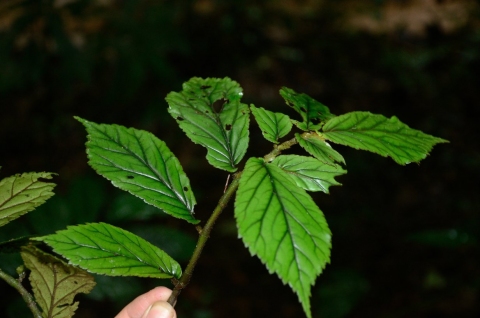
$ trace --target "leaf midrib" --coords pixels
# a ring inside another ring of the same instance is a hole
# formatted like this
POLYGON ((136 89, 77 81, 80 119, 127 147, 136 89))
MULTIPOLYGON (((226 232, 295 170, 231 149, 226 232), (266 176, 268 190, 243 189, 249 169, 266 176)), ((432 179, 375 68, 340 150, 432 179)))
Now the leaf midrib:
MULTIPOLYGON (((111 164, 115 168, 133 173, 142 176, 151 178, 153 180, 163 183, 174 195, 174 196, 163 193, 157 190, 156 192, 166 195, 170 197, 179 199, 179 200, 188 211, 192 212, 192 207, 189 206, 187 198, 181 195, 173 190, 173 186, 165 181, 158 171, 142 158, 132 151, 128 147, 121 144, 119 140, 120 133, 117 126, 113 126, 115 130, 117 137, 118 141, 109 136, 107 133, 102 130, 91 125, 91 127, 95 129, 104 136, 106 140, 108 140, 125 149, 126 153, 115 151, 118 153, 126 154, 132 156, 143 164, 152 172, 153 176, 149 175, 144 175, 136 171, 132 171, 119 166, 115 164, 107 158, 101 155, 97 154, 97 155, 111 164), (157 176, 157 179, 153 178, 157 176)), ((146 157, 144 150, 144 148, 140 142, 140 140, 134 132, 133 136, 127 128, 126 133, 130 136, 132 136, 140 147, 142 154, 146 157)), ((163 165, 167 167, 166 162, 164 159, 163 155, 159 152, 163 165)), ((100 149, 104 150, 111 151, 110 149, 103 148, 97 145, 93 144, 100 149)), ((168 181, 172 182, 168 173, 168 168, 166 168, 167 173, 168 181)), ((142 185, 134 184, 136 185, 149 190, 153 191, 155 190, 146 188, 142 185)), ((158 152, 158 146, 157 146, 153 140, 152 142, 158 152)), ((124 183, 128 183, 129 182, 121 181, 124 183)))

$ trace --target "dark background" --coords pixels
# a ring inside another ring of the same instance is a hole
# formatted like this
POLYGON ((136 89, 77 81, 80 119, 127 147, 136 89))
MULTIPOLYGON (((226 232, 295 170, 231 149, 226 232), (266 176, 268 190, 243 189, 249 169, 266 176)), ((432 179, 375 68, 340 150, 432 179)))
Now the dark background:
MULTIPOLYGON (((415 1, 313 1, 262 1, 190 0, 164 1, 100 0, 96 1, 2 0, 0 8, 0 178, 28 171, 55 171, 56 196, 35 211, 0 229, 1 241, 24 234, 47 234, 73 224, 102 220, 123 227, 154 242, 185 266, 196 241, 196 230, 184 222, 160 215, 152 208, 118 190, 88 167, 84 145, 87 136, 82 126, 71 117, 75 115, 100 123, 114 123, 151 131, 166 142, 180 160, 191 181, 198 202, 196 216, 205 222, 223 191, 227 174, 206 164, 204 149, 189 142, 166 111, 166 93, 181 90, 181 83, 192 77, 231 77, 244 88, 244 102, 295 116, 277 93, 282 85, 306 93, 329 106, 334 115, 356 110, 397 116, 411 127, 451 141, 435 147, 431 155, 421 163, 399 166, 389 159, 340 146, 334 147, 345 156, 349 173, 338 178, 344 186, 331 188, 331 195, 312 194, 326 216, 333 234, 332 260, 312 290, 313 317, 480 317, 479 188, 478 109, 480 97, 480 8, 478 1, 419 0, 415 1)), ((179 317, 302 317, 303 313, 294 293, 266 270, 257 258, 252 258, 237 237, 231 204, 218 221, 188 288, 181 294, 177 306, 179 317)), ((111 317, 136 296, 160 282, 146 279, 98 277, 98 285, 90 296, 83 296, 76 317, 111 317)), ((20 296, 8 285, 0 281, 1 317, 30 317, 20 296)), ((262 138, 258 127, 252 122, 248 156, 264 156, 272 146, 262 138)), ((1 254, 0 266, 12 274, 20 262, 16 254, 1 254)))

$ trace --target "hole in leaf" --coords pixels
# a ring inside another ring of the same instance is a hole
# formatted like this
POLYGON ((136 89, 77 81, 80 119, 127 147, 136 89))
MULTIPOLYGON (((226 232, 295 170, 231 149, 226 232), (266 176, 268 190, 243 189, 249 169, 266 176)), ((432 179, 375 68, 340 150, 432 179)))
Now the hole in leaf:
POLYGON ((186 192, 189 190, 187 189, 189 188, 185 187, 182 189, 186 192))
POLYGON ((203 91, 204 90, 212 87, 208 85, 204 85, 200 87, 203 91))
POLYGON ((307 112, 306 108, 302 106, 302 107, 299 108, 304 112, 307 112))
POLYGON ((230 131, 232 127, 232 125, 231 124, 227 124, 225 127, 226 132, 227 131, 230 131))
POLYGON ((216 101, 212 104, 212 108, 216 113, 220 113, 222 110, 224 103, 224 101, 222 100, 218 100, 216 101))
POLYGON ((185 120, 183 118, 179 116, 179 117, 176 118, 176 120, 181 121, 185 120))
POLYGON ((131 175, 127 175, 127 179, 134 179, 134 176, 131 175))

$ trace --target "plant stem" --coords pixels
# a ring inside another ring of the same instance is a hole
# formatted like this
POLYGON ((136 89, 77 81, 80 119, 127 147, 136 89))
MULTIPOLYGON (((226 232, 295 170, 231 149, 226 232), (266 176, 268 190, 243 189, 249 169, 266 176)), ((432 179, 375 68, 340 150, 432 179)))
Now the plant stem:
POLYGON ((27 305, 30 309, 32 312, 34 317, 37 318, 42 318, 41 312, 38 308, 32 295, 26 290, 22 284, 11 276, 7 274, 0 269, 0 278, 1 278, 6 281, 9 285, 16 289, 20 293, 27 305))
POLYGON ((276 156, 280 155, 280 153, 284 150, 288 149, 294 145, 298 143, 299 142, 295 139, 297 138, 293 138, 289 140, 284 142, 279 145, 274 145, 274 149, 271 152, 264 156, 265 163, 266 162, 270 162, 274 160, 276 156))
POLYGON ((229 201, 238 187, 240 178, 242 172, 238 172, 233 175, 233 180, 220 199, 216 207, 203 228, 198 239, 196 247, 184 272, 179 280, 174 280, 174 284, 175 286, 171 295, 168 301, 173 306, 175 303, 178 296, 182 290, 184 288, 188 285, 196 265, 204 247, 209 237, 211 231, 216 221, 225 207, 226 207, 229 201))

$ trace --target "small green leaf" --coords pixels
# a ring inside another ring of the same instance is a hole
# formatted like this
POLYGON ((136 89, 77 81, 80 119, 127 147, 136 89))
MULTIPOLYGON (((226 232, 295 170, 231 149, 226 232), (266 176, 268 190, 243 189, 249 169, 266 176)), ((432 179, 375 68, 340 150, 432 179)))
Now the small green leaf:
POLYGON ((80 118, 74 117, 85 126, 88 133, 87 153, 91 167, 117 187, 139 197, 148 203, 175 217, 183 219, 194 224, 200 222, 193 217, 193 211, 196 201, 188 178, 184 172, 179 161, 164 143, 149 132, 117 125, 97 124, 80 118))
POLYGON ((372 114, 368 112, 352 112, 334 118, 325 123, 322 134, 321 135, 332 142, 352 147, 356 149, 366 150, 376 153, 385 157, 389 156, 397 163, 403 165, 413 162, 418 162, 425 158, 431 150, 435 144, 449 142, 446 140, 435 137, 413 129, 401 122, 398 118, 394 116, 389 119, 381 115, 372 114))
POLYGON ((207 148, 207 160, 214 167, 231 172, 237 171, 236 165, 241 161, 247 150, 249 138, 248 134, 249 118, 249 109, 247 105, 240 102, 242 90, 238 83, 228 78, 221 79, 215 78, 193 78, 183 84, 182 92, 172 92, 167 95, 166 99, 169 105, 168 111, 176 120, 180 127, 192 141, 207 148))
POLYGON ((6 178, 0 181, 0 227, 19 217, 33 210, 55 194, 52 191, 56 184, 52 183, 39 181, 39 179, 52 179, 53 173, 43 172, 32 172, 30 173, 16 174, 16 175, 6 178))
POLYGON ((305 94, 300 94, 289 88, 284 87, 280 89, 280 95, 285 99, 286 103, 301 115, 303 122, 294 122, 299 129, 306 131, 311 131, 320 129, 323 124, 323 122, 336 116, 331 114, 329 108, 316 100, 305 94))
POLYGON ((52 247, 54 251, 68 259, 70 263, 81 267, 93 273, 114 276, 130 276, 163 278, 180 277, 182 272, 180 265, 163 251, 141 238, 127 231, 105 223, 91 223, 87 225, 69 226, 66 230, 58 231, 54 234, 41 237, 35 239, 46 243, 52 247))
POLYGON ((329 165, 334 166, 336 165, 335 162, 339 162, 345 164, 343 156, 332 148, 325 140, 321 139, 317 133, 305 133, 301 135, 297 133, 295 136, 300 146, 306 150, 310 154, 322 162, 329 165))
POLYGON ((283 137, 289 133, 292 127, 292 123, 290 119, 287 115, 280 113, 276 113, 266 110, 262 108, 257 108, 253 105, 249 106, 260 128, 265 139, 274 143, 278 143, 278 140, 283 137))
POLYGON ((323 214, 308 194, 301 188, 294 184, 289 176, 276 165, 270 164, 259 158, 249 158, 241 177, 235 203, 235 214, 239 235, 252 255, 257 255, 266 266, 270 273, 275 272, 285 284, 289 284, 297 294, 307 316, 311 318, 310 305, 310 289, 316 278, 330 260, 331 234, 323 214))
POLYGON ((280 155, 271 162, 276 165, 285 172, 291 176, 296 184, 306 190, 311 191, 322 191, 329 194, 329 187, 335 185, 342 185, 334 179, 335 177, 346 173, 347 171, 342 169, 339 165, 333 165, 335 166, 325 164, 315 158, 295 155, 280 155))
POLYGON ((94 277, 83 270, 67 264, 52 255, 45 253, 31 245, 22 249, 21 255, 27 268, 31 271, 29 278, 34 294, 36 301, 42 309, 42 317, 47 318, 69 318, 73 316, 80 302, 74 302, 75 294, 82 293, 88 294, 92 290, 95 285, 94 277))

